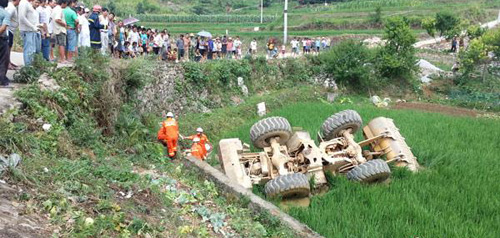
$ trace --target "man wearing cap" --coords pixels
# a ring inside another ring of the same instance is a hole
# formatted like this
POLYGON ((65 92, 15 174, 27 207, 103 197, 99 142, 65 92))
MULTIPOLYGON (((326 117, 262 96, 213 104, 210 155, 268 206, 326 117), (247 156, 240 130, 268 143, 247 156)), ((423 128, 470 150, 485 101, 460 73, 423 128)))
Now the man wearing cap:
POLYGON ((102 46, 101 37, 101 29, 105 29, 105 26, 100 23, 99 18, 99 14, 101 10, 102 9, 100 5, 95 5, 93 8, 93 12, 90 16, 88 20, 89 21, 90 39, 91 43, 91 47, 96 50, 101 50, 102 46))
POLYGON ((168 111, 167 115, 167 119, 162 123, 162 126, 158 132, 158 137, 157 135, 158 140, 160 140, 163 145, 167 146, 168 151, 168 155, 170 158, 174 158, 176 154, 177 150, 177 144, 179 135, 178 124, 174 117, 173 113, 168 111))

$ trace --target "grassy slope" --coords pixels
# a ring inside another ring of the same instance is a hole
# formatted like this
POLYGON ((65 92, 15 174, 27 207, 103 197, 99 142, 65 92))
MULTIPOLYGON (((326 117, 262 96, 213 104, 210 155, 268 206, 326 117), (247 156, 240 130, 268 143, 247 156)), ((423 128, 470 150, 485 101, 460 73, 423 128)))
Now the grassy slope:
MULTIPOLYGON (((309 208, 294 208, 289 211, 292 215, 327 237, 496 237, 500 232, 497 225, 500 220, 500 200, 496 194, 500 189, 498 172, 500 167, 497 157, 500 152, 500 148, 497 144, 500 137, 500 122, 486 119, 461 118, 411 111, 400 111, 380 109, 365 105, 332 105, 321 103, 301 103, 288 106, 270 114, 287 117, 293 126, 300 126, 312 133, 316 132, 325 118, 337 111, 349 108, 358 110, 366 122, 377 116, 385 116, 393 118, 425 170, 414 175, 402 170, 395 171, 390 185, 365 186, 349 182, 343 178, 333 178, 329 193, 314 197, 309 208)), ((248 130, 257 119, 252 119, 234 131, 226 134, 225 138, 238 137, 249 143, 248 130)))

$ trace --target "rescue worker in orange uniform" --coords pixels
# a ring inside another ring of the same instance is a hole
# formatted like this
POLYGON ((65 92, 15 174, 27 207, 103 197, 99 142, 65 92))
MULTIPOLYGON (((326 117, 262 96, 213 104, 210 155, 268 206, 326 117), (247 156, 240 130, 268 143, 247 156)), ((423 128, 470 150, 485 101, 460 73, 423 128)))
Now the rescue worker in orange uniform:
POLYGON ((206 153, 203 152, 205 151, 203 148, 198 137, 196 137, 193 139, 193 143, 191 149, 191 156, 192 156, 202 161, 204 161, 206 157, 206 153))
POLYGON ((167 146, 168 152, 168 156, 173 159, 176 154, 177 150, 177 146, 179 134, 178 124, 174 117, 174 115, 171 111, 167 113, 167 118, 162 124, 162 126, 158 132, 158 140, 160 140, 161 141, 163 145, 167 146))
POLYGON ((198 138, 199 140, 199 144, 202 146, 203 152, 206 156, 207 154, 206 143, 209 142, 208 137, 202 132, 204 132, 202 128, 201 127, 196 129, 197 132, 198 133, 184 138, 182 139, 186 139, 193 140, 193 142, 195 138, 198 138))

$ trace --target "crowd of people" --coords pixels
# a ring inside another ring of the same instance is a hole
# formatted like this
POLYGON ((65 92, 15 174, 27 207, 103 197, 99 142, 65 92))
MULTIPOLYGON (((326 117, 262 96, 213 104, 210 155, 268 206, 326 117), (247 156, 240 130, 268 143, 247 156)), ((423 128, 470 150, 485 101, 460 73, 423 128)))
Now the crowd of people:
POLYGON ((72 62, 78 54, 79 50, 88 47, 107 55, 118 58, 134 58, 144 55, 153 55, 164 61, 195 61, 200 62, 216 59, 240 59, 247 55, 267 54, 267 58, 274 58, 318 53, 322 50, 330 48, 332 42, 330 38, 294 38, 289 42, 291 50, 287 53, 287 45, 279 43, 276 38, 270 38, 263 50, 259 53, 258 42, 255 38, 245 45, 240 37, 223 36, 215 37, 190 33, 182 34, 174 37, 166 29, 160 30, 133 25, 134 22, 125 22, 116 18, 114 13, 98 5, 94 6, 90 9, 82 5, 75 0, 0 0, 0 84, 4 86, 10 84, 6 76, 7 69, 18 69, 17 65, 13 64, 10 59, 10 53, 14 44, 14 35, 19 32, 22 42, 24 65, 28 66, 32 64, 35 54, 40 53, 46 61, 56 61, 63 64, 72 62))

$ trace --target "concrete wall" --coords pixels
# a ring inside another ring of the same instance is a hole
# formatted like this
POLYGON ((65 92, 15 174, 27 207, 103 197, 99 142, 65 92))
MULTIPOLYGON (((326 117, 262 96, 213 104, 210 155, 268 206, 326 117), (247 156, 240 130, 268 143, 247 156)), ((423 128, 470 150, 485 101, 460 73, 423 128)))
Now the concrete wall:
POLYGON ((298 221, 289 215, 283 212, 273 204, 263 199, 236 183, 232 181, 221 172, 204 162, 192 157, 187 157, 189 158, 183 159, 183 163, 190 168, 196 169, 207 179, 215 183, 226 195, 230 194, 232 196, 244 196, 250 199, 249 207, 253 210, 258 213, 266 211, 280 219, 284 225, 294 230, 298 237, 309 238, 321 238, 322 236, 315 232, 307 226, 298 221))

